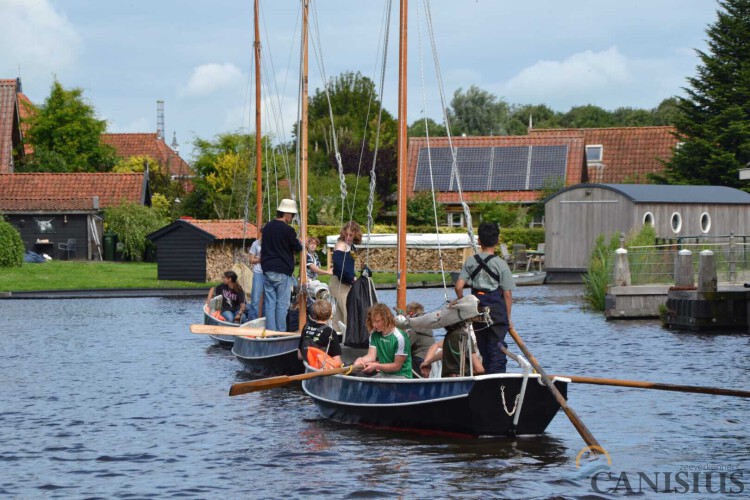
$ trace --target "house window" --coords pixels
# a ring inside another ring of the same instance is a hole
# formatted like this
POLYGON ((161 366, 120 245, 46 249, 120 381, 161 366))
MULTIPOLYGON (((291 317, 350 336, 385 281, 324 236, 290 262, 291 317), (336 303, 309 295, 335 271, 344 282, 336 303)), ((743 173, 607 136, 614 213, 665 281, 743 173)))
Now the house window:
POLYGON ((700 220, 701 230, 704 234, 709 232, 711 227, 711 219, 710 215, 706 212, 704 212, 701 216, 700 220))
POLYGON ((678 212, 674 212, 671 217, 671 226, 672 230, 675 234, 680 232, 682 223, 681 216, 678 212))
POLYGON ((461 212, 453 212, 447 214, 447 225, 450 227, 464 227, 464 214, 461 212))
POLYGON ((585 149, 586 151, 586 159, 588 163, 597 162, 601 162, 603 157, 603 145, 587 145, 585 149))
POLYGON ((648 225, 654 227, 655 222, 653 213, 649 212, 648 212, 644 215, 643 220, 643 224, 644 226, 648 225))

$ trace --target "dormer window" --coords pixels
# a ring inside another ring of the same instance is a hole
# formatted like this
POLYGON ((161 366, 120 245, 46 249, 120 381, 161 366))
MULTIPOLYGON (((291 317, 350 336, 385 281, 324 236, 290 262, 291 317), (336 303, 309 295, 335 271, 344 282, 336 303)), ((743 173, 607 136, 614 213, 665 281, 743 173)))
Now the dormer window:
POLYGON ((592 163, 601 162, 603 157, 603 145, 588 145, 585 147, 586 155, 586 159, 588 163, 592 163))

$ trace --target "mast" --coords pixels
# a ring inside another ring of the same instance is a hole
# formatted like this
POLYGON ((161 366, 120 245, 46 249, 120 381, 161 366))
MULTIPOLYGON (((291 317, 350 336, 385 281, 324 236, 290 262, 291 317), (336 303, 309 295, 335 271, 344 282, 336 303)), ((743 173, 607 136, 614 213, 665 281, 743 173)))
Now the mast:
POLYGON ((406 255, 407 193, 406 175, 407 169, 407 95, 406 91, 407 69, 407 24, 408 0, 400 0, 399 62, 398 119, 397 166, 398 185, 397 196, 397 225, 398 229, 397 240, 397 303, 396 307, 402 311, 406 309, 406 276, 407 272, 406 255))
MULTIPOLYGON (((307 251, 306 245, 307 239, 307 226, 308 204, 307 186, 308 182, 308 55, 308 30, 309 0, 303 0, 303 19, 301 36, 302 46, 301 104, 301 118, 299 139, 300 147, 300 234, 303 244, 303 248, 300 255, 300 290, 302 290, 307 281, 306 265, 307 251)), ((306 321, 306 300, 303 294, 299 294, 299 326, 300 332, 306 321)))
POLYGON ((256 224, 258 233, 262 225, 263 211, 262 167, 262 158, 261 111, 261 94, 260 61, 261 53, 260 49, 259 22, 259 0, 255 0, 254 5, 254 41, 255 63, 255 72, 256 124, 255 130, 256 140, 256 210, 256 224))

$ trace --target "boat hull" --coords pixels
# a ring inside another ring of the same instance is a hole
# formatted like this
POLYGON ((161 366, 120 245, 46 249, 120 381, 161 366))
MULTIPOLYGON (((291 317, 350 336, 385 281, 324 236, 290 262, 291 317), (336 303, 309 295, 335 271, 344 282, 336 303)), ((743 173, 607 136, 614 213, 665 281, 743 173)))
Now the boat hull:
MULTIPOLYGON (((292 375, 304 373, 304 366, 297 356, 300 335, 292 336, 264 338, 255 338, 239 336, 235 337, 232 352, 242 364, 245 372, 251 375, 259 377, 269 377, 283 375, 292 375)), ((265 319, 261 318, 247 323, 249 327, 265 327, 265 319)))
MULTIPOLYGON (((231 348, 235 341, 235 336, 224 335, 210 334, 209 336, 216 345, 227 348, 231 348)), ((210 315, 204 307, 204 324, 209 325, 214 325, 234 327, 239 327, 238 323, 232 323, 220 320, 210 315)))
POLYGON ((546 272, 542 271, 538 272, 529 272, 523 273, 513 274, 514 283, 518 286, 530 286, 541 285, 545 283, 546 277, 546 272))
MULTIPOLYGON (((543 433, 561 406, 540 382, 539 375, 530 375, 517 426, 513 425, 513 412, 516 396, 521 391, 523 374, 499 374, 475 377, 399 380, 340 376, 319 377, 303 381, 303 389, 314 401, 322 416, 340 423, 425 431, 453 433, 475 436, 495 436, 534 435, 543 433)), ((555 385, 565 398, 567 392, 567 382, 556 379, 555 385)))

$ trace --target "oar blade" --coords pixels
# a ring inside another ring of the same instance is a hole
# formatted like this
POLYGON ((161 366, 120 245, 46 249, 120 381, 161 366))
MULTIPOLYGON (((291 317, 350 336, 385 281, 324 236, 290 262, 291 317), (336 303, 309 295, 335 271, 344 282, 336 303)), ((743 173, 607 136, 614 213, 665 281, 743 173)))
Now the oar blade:
POLYGON ((264 379, 246 382, 236 383, 231 386, 229 392, 229 396, 234 396, 284 386, 294 381, 295 380, 288 376, 278 376, 264 379))

